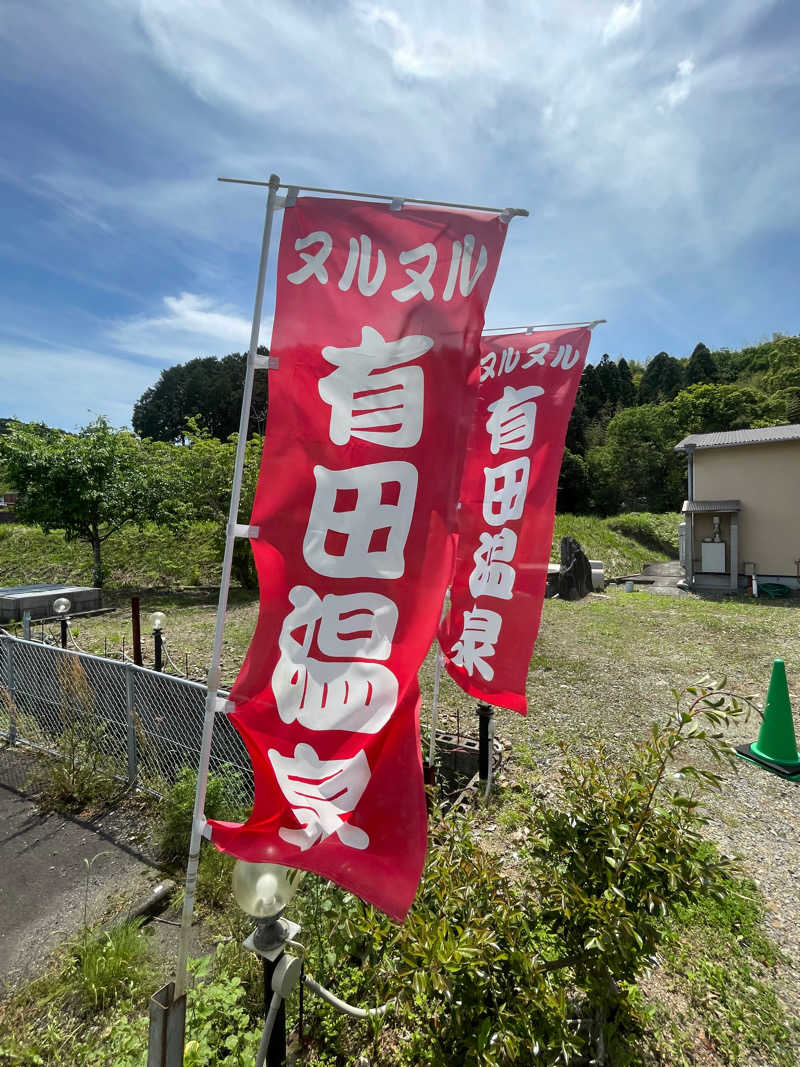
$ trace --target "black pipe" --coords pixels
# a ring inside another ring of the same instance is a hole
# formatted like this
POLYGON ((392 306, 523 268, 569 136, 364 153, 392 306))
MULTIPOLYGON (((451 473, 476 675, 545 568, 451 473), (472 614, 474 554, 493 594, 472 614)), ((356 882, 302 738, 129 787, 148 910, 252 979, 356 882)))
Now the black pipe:
POLYGON ((478 703, 477 712, 479 719, 479 780, 483 783, 488 782, 491 756, 489 738, 489 725, 494 713, 493 707, 485 703, 478 703))
POLYGON ((154 632, 154 650, 155 660, 154 667, 155 671, 160 672, 162 671, 162 635, 161 630, 156 629, 154 632))
POLYGON ((135 665, 142 667, 143 665, 140 620, 140 597, 131 597, 131 604, 132 631, 133 645, 133 657, 135 665))

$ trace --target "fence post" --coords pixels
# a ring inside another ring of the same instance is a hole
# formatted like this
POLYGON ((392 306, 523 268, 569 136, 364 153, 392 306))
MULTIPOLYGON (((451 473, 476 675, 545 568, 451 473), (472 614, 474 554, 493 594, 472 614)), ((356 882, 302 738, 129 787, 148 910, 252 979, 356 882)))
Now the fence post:
POLYGON ((7 739, 10 744, 15 744, 17 739, 17 728, 15 715, 16 707, 14 667, 14 642, 11 640, 7 640, 7 670, 6 687, 8 694, 8 703, 9 725, 7 739))
POLYGON ((138 765, 134 710, 135 686, 135 676, 133 667, 126 665, 125 670, 126 692, 127 755, 127 774, 129 787, 133 787, 136 781, 138 773, 138 765))

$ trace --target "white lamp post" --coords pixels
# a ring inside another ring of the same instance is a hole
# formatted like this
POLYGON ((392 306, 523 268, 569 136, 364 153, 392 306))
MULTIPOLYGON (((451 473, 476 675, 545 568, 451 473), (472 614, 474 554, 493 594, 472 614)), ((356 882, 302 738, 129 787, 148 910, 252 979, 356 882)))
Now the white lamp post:
POLYGON ((65 597, 59 597, 53 603, 53 610, 60 620, 61 638, 61 645, 62 649, 66 649, 67 645, 67 636, 68 616, 71 606, 71 602, 69 598, 65 597))
POLYGON ((162 660, 163 638, 162 633, 166 619, 166 615, 160 611, 155 611, 150 616, 150 620, 153 632, 154 640, 154 669, 159 672, 163 670, 162 660))
POLYGON ((232 883, 233 893, 240 908, 257 920, 256 930, 245 940, 244 946, 261 957, 263 963, 266 1022, 256 1061, 257 1067, 280 1067, 286 1058, 285 998, 291 991, 300 976, 301 964, 299 959, 284 954, 285 945, 299 933, 299 925, 283 918, 283 911, 296 894, 304 872, 269 863, 254 863, 238 859, 234 868, 232 883))

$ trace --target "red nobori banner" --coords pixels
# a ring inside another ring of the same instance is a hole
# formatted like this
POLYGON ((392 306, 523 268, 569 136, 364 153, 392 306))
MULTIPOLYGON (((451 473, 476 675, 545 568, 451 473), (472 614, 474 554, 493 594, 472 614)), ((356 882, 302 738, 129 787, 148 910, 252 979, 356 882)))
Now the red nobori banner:
POLYGON ((230 717, 248 748, 255 779, 254 811, 244 825, 212 823, 212 841, 223 850, 250 861, 271 861, 316 872, 351 890, 398 920, 406 915, 416 891, 426 849, 426 814, 421 763, 417 672, 437 628, 443 595, 452 572, 458 486, 477 384, 484 313, 505 237, 506 223, 492 213, 376 205, 348 200, 301 198, 285 212, 279 255, 275 321, 271 353, 279 367, 271 376, 268 427, 251 522, 260 532, 251 541, 259 576, 261 605, 257 629, 231 696, 236 706, 230 717))
POLYGON ((558 481, 566 431, 591 338, 589 327, 575 329, 487 336, 482 339, 479 393, 460 490, 458 551, 449 611, 440 628, 439 639, 448 672, 464 691, 482 701, 526 714, 525 682, 539 626, 549 561, 558 481))

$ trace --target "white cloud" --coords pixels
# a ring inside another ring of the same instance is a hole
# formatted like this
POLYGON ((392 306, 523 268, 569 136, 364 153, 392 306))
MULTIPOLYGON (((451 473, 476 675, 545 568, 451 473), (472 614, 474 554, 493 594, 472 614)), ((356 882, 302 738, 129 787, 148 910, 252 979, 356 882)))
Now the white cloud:
POLYGON ((691 58, 687 58, 679 62, 672 82, 664 91, 663 95, 669 108, 673 108, 688 98, 692 85, 692 75, 696 66, 691 58))
POLYGON ((473 32, 468 7, 463 4, 448 22, 445 32, 440 32, 431 22, 415 29, 394 9, 376 3, 356 2, 353 9, 358 17, 369 30, 374 43, 388 54, 394 68, 399 74, 423 79, 450 78, 472 79, 478 74, 497 67, 500 56, 489 44, 483 35, 473 32))
MULTIPOLYGON (((192 3, 188 0, 117 0, 118 11, 134 11, 140 50, 158 72, 157 84, 137 86, 151 106, 154 132, 165 122, 176 164, 147 178, 90 171, 75 157, 36 169, 41 194, 64 199, 75 219, 145 224, 156 239, 175 229, 239 255, 258 226, 257 191, 215 184, 217 173, 256 178, 273 168, 288 180, 456 200, 524 203, 539 213, 557 204, 570 205, 569 219, 577 224, 579 203, 617 221, 617 239, 656 251, 675 241, 709 247, 708 234, 735 210, 725 187, 711 186, 708 175, 738 151, 714 117, 736 89, 735 70, 780 70, 785 81, 796 67, 786 42, 748 49, 746 65, 739 61, 756 17, 750 0, 730 0, 723 11, 688 0, 649 5, 644 19, 642 0, 628 0, 602 8, 592 0, 520 10, 514 4, 423 0, 352 0, 335 5, 299 5, 287 0, 192 3), (200 127, 175 123, 160 102, 164 83, 200 108, 200 127), (693 114, 677 106, 702 83, 704 111, 693 114), (598 60, 597 38, 615 42, 598 60)), ((173 241, 169 249, 197 273, 178 282, 190 291, 214 292, 214 268, 222 279, 226 265, 213 255, 198 268, 197 248, 173 241)), ((757 132, 752 142, 757 173, 770 169, 757 132)), ((747 105, 755 113, 772 109, 755 88, 747 105)), ((729 246, 742 235, 726 224, 723 243, 729 246)), ((536 219, 529 226, 531 242, 536 240, 536 219)))
MULTIPOLYGON (((179 296, 165 296, 162 301, 166 312, 115 320, 108 328, 108 337, 118 348, 132 353, 160 358, 166 364, 181 362, 198 356, 225 355, 233 351, 247 351, 252 323, 231 306, 218 306, 212 298, 183 291, 179 296)), ((270 323, 266 322, 262 328, 262 343, 269 344, 270 323)))
POLYGON ((791 32, 778 32, 768 19, 790 21, 791 7, 771 0, 701 4, 694 0, 574 0, 559 5, 449 0, 341 0, 334 4, 299 4, 294 0, 87 0, 79 6, 44 0, 46 20, 22 4, 9 8, 10 59, 22 101, 50 93, 61 102, 62 121, 41 128, 21 115, 9 144, 6 179, 20 182, 10 195, 37 194, 36 207, 18 225, 11 210, 0 250, 48 265, 48 305, 60 270, 71 274, 65 305, 77 309, 62 335, 99 350, 110 338, 120 351, 147 355, 155 366, 245 348, 264 198, 263 190, 217 185, 215 176, 263 177, 273 169, 285 180, 479 203, 513 203, 533 209, 532 219, 513 223, 493 296, 494 321, 610 315, 619 323, 646 316, 660 332, 658 292, 699 316, 697 278, 729 276, 730 306, 751 275, 747 257, 753 246, 779 231, 790 256, 800 228, 800 202, 793 194, 800 152, 793 125, 800 79, 791 32), (120 296, 108 301, 91 276, 120 296))
POLYGON ((603 28, 603 39, 606 43, 629 30, 641 20, 641 0, 631 0, 626 4, 624 0, 615 6, 603 28))
POLYGON ((4 415, 17 417, 25 421, 41 420, 50 425, 72 430, 85 425, 97 415, 104 415, 116 426, 130 425, 133 403, 159 377, 152 365, 143 364, 88 349, 40 345, 35 346, 0 341, 0 391, 4 415))

